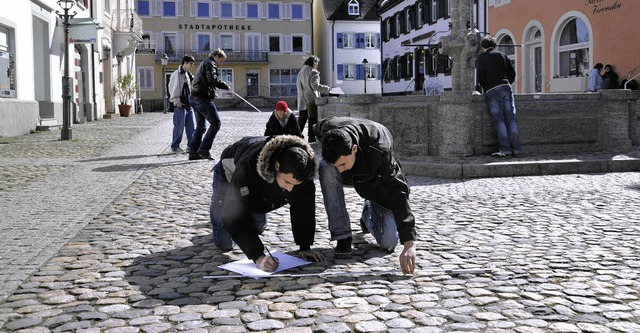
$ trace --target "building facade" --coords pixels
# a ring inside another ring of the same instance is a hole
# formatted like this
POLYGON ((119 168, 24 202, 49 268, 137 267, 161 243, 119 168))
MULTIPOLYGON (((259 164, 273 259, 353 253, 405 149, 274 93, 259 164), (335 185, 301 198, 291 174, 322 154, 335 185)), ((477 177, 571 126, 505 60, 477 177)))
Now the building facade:
MULTIPOLYGON (((227 61, 220 67, 222 79, 227 82, 233 91, 259 105, 271 107, 271 100, 284 99, 292 104, 296 97, 295 80, 305 58, 312 54, 312 40, 311 0, 295 1, 241 1, 209 0, 176 0, 172 1, 136 0, 136 9, 144 24, 143 40, 136 53, 141 100, 145 110, 162 110, 167 106, 162 100, 168 78, 179 66, 183 55, 192 55, 196 60, 196 66, 218 47, 227 53, 227 61), (168 59, 166 66, 161 65, 165 53, 168 59)), ((216 104, 223 107, 236 105, 243 102, 229 92, 221 92, 216 104)))
MULTIPOLYGON (((451 61, 447 55, 441 53, 439 45, 441 38, 450 34, 451 10, 456 0, 387 0, 382 2, 379 12, 381 21, 383 78, 382 85, 382 94, 439 94, 441 91, 451 89, 451 61)), ((486 30, 486 0, 461 0, 465 1, 473 1, 473 17, 469 17, 468 28, 477 29, 480 34, 486 30)))
POLYGON ((633 23, 640 11, 640 2, 619 0, 568 0, 564 1, 542 0, 538 1, 516 0, 489 0, 489 32, 495 36, 500 44, 515 44, 516 46, 502 48, 510 57, 516 66, 517 78, 516 92, 523 93, 556 92, 586 92, 589 72, 597 63, 611 64, 620 77, 620 81, 632 78, 640 72, 640 43, 636 42, 637 29, 633 23))
MULTIPOLYGON (((39 129, 63 126, 63 84, 62 79, 65 75, 65 64, 68 64, 70 105, 69 110, 70 124, 97 120, 109 111, 111 93, 110 79, 119 73, 126 73, 127 69, 115 63, 116 53, 111 52, 113 35, 122 32, 129 36, 133 25, 138 25, 129 0, 73 0, 65 1, 43 0, 20 0, 11 2, 11 9, 0 13, 0 120, 0 136, 12 136, 26 134, 39 129), (69 36, 68 49, 65 49, 64 19, 58 16, 64 12, 60 5, 72 6, 68 12, 69 36), (120 19, 122 13, 128 11, 129 15, 126 19, 127 25, 111 23, 120 19)), ((125 56, 118 59, 133 64, 133 59, 125 56)))
POLYGON ((314 34, 315 54, 321 59, 319 66, 323 83, 335 87, 340 87, 345 94, 379 94, 381 90, 380 80, 382 71, 380 56, 380 27, 377 12, 378 6, 375 0, 325 0, 314 2, 314 34))

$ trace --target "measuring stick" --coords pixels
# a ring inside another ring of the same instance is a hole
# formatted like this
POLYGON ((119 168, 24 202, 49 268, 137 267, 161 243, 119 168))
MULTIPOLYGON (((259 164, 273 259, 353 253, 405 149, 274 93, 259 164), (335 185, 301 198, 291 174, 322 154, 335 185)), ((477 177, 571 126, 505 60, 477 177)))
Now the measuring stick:
POLYGON ((230 90, 232 93, 243 101, 254 109, 259 112, 263 112, 260 110, 256 107, 241 96, 235 92, 230 90))
MULTIPOLYGON (((242 275, 224 275, 204 276, 203 279, 217 279, 240 278, 280 278, 278 277, 287 278, 312 277, 323 277, 346 276, 359 276, 368 275, 372 276, 379 275, 386 275, 402 273, 402 270, 389 270, 387 271, 374 271, 352 272, 339 271, 335 272, 306 273, 296 274, 275 274, 257 277, 246 276, 242 275)), ((441 273, 451 275, 492 273, 492 269, 434 269, 432 270, 420 270, 416 271, 417 274, 424 273, 441 273)))

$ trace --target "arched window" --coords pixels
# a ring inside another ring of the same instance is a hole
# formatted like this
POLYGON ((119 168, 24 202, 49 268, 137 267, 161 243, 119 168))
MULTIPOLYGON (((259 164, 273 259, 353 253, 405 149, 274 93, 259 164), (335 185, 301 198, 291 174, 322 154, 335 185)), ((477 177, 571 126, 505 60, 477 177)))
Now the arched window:
POLYGON ((497 43, 498 49, 498 50, 506 55, 510 59, 513 66, 515 69, 515 60, 516 58, 514 42, 512 38, 508 35, 504 35, 499 38, 497 43))
POLYGON ((349 15, 360 15, 360 9, 359 2, 355 0, 351 0, 348 4, 348 11, 349 15))
POLYGON ((558 43, 558 69, 557 76, 562 77, 582 76, 586 75, 590 68, 589 50, 590 38, 588 29, 584 21, 578 17, 574 17, 569 20, 562 29, 558 43))

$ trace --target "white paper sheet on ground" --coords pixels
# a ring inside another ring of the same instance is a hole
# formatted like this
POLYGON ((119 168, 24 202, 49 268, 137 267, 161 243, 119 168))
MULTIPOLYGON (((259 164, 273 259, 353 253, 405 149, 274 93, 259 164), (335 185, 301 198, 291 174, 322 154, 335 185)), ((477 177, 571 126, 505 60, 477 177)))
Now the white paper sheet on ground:
POLYGON ((335 88, 331 88, 329 92, 330 94, 334 94, 339 95, 344 94, 343 90, 339 87, 333 87, 335 88))
POLYGON ((292 268, 304 265, 310 264, 311 262, 285 254, 277 252, 272 252, 272 255, 279 259, 279 267, 273 272, 268 272, 262 271, 251 259, 244 259, 218 266, 220 268, 244 275, 245 276, 257 279, 263 277, 292 268))

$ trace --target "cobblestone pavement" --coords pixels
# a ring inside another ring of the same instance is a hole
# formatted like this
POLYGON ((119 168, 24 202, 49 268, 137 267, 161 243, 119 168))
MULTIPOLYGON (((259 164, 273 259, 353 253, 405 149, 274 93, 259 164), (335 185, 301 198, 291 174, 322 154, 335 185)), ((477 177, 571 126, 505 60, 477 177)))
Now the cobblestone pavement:
MULTIPOLYGON (((244 258, 239 249, 224 254, 211 245, 208 212, 211 188, 211 161, 186 161, 186 155, 169 154, 170 116, 152 113, 73 127, 77 141, 59 142, 59 131, 4 140, 0 147, 1 246, 0 267, 3 296, 0 306, 0 331, 15 332, 408 332, 640 332, 640 173, 623 173, 454 180, 410 177, 412 206, 418 220, 419 273, 412 277, 395 273, 400 246, 393 255, 380 251, 369 234, 363 234, 354 222, 356 250, 352 259, 334 259, 320 196, 318 192, 318 231, 314 248, 322 250, 328 260, 290 271, 294 273, 344 272, 377 272, 368 274, 250 279, 202 279, 207 275, 224 275, 217 265, 244 258), (490 268, 492 273, 448 275, 442 269, 463 269, 490 268)), ((261 135, 269 113, 221 112, 222 128, 214 145, 213 156, 218 156, 225 145, 245 135, 261 135)), ((283 252, 295 250, 288 222, 287 207, 269 214, 269 226, 262 238, 271 249, 283 252)), ((352 221, 357 221, 362 202, 352 189, 346 191, 352 221)))

